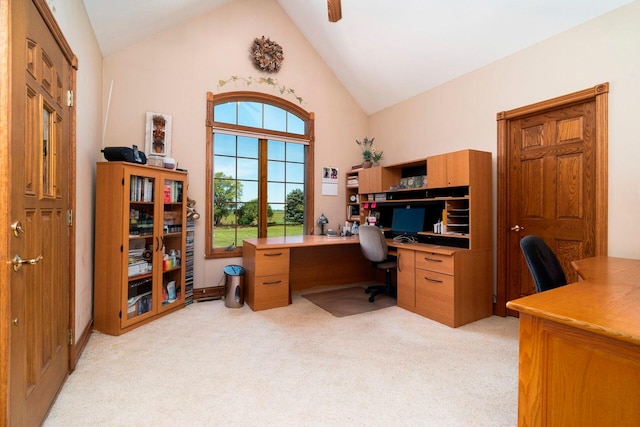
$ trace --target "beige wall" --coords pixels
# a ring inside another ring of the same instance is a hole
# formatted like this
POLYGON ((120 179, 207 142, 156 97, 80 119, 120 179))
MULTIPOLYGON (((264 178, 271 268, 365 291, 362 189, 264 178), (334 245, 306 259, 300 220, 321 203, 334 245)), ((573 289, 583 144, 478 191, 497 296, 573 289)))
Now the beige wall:
POLYGON ((495 172, 497 145, 496 113, 592 87, 603 82, 610 82, 609 107, 609 254, 613 256, 640 258, 640 143, 636 127, 640 107, 640 1, 636 1, 580 26, 371 116, 369 132, 385 150, 386 162, 390 163, 467 148, 480 149, 494 153, 494 213, 495 209, 495 172))
MULTIPOLYGON (((343 171, 359 161, 355 139, 366 135, 367 117, 280 7, 275 0, 237 0, 187 24, 162 33, 105 58, 104 65, 103 101, 107 96, 113 82, 105 145, 113 146, 137 144, 144 147, 145 111, 158 112, 173 115, 172 154, 181 168, 189 170, 189 196, 197 201, 197 207, 203 215, 196 225, 196 257, 194 269, 195 287, 216 286, 223 280, 222 268, 227 264, 241 263, 241 259, 204 260, 205 222, 205 107, 206 91, 218 92, 218 82, 234 75, 245 77, 271 76, 303 98, 302 108, 315 114, 316 157, 315 168, 318 175, 322 166, 336 166, 343 171), (263 73, 255 68, 249 56, 249 49, 254 39, 263 35, 283 45, 285 59, 280 72, 275 75, 263 73)), ((338 196, 322 196, 320 178, 315 181, 315 219, 324 211, 333 228, 344 221, 346 208, 343 185, 338 196)), ((279 92, 270 87, 229 84, 221 88, 225 91, 242 90, 257 90, 279 96, 279 92)), ((296 103, 295 98, 284 95, 284 99, 296 103)))

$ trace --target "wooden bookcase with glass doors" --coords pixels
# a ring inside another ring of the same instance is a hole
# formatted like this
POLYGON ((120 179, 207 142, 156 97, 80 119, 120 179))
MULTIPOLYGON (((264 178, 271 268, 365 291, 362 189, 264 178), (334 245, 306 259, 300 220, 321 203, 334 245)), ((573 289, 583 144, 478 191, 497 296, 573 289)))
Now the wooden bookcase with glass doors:
POLYGON ((94 313, 94 328, 101 332, 113 335, 119 335, 185 306, 185 267, 182 261, 186 251, 186 211, 187 173, 149 166, 123 162, 99 162, 97 166, 95 230, 94 313))

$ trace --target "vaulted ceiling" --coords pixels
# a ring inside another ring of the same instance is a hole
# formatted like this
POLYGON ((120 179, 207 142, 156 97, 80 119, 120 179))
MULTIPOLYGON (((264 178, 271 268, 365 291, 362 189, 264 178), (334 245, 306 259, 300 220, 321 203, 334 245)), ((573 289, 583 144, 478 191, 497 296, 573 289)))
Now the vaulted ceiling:
MULTIPOLYGON (((276 0, 279 4, 345 86, 366 113, 371 114, 416 95, 567 30, 628 3, 633 0, 348 0, 342 0, 342 19, 335 23, 328 22, 327 0, 276 0)), ((102 51, 106 56, 152 35, 211 11, 233 0, 83 0, 102 51)))

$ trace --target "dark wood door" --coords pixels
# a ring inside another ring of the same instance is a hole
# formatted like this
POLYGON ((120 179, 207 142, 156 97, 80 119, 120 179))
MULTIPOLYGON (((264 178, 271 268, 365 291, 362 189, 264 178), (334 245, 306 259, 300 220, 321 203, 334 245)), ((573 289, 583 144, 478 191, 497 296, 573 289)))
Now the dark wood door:
MULTIPOLYGON (((590 101, 512 121, 510 125, 510 162, 513 166, 510 172, 509 200, 510 224, 509 252, 518 255, 520 250, 519 241, 526 235, 537 235, 543 238, 556 254, 560 261, 569 283, 577 281, 577 275, 569 263, 574 260, 593 256, 595 252, 595 191, 595 149, 593 141, 595 124, 594 116, 595 102, 590 101)), ((530 273, 522 256, 513 256, 510 265, 511 279, 509 283, 508 300, 535 293, 535 287, 530 273)))
POLYGON ((71 210, 70 177, 72 168, 70 164, 70 110, 68 96, 71 84, 72 68, 41 13, 43 3, 38 1, 40 9, 30 1, 11 1, 12 24, 11 145, 11 212, 13 231, 10 246, 14 258, 12 264, 10 308, 11 315, 9 419, 11 425, 36 426, 41 424, 69 370, 70 298, 70 261, 71 228, 68 219, 71 210))
POLYGON ((498 267, 498 294, 496 314, 506 314, 505 302, 534 293, 535 287, 519 245, 521 237, 532 234, 542 237, 559 258, 569 283, 578 281, 577 275, 571 267, 571 261, 606 253, 606 133, 606 125, 602 116, 603 101, 595 98, 602 90, 580 92, 581 96, 561 98, 529 108, 525 107, 499 125, 499 146, 498 267))

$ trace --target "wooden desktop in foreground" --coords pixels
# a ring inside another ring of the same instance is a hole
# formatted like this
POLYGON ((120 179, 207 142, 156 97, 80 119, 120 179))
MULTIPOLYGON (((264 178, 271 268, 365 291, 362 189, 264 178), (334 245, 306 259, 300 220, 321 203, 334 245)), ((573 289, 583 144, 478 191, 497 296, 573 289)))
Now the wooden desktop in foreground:
POLYGON ((606 257, 595 257, 572 262, 582 281, 508 302, 506 306, 520 312, 520 330, 518 424, 524 426, 569 425, 584 426, 640 426, 640 260, 606 257))
MULTIPOLYGON (((291 291, 302 291, 316 287, 374 281, 376 271, 361 253, 358 236, 334 237, 312 235, 249 239, 243 241, 243 265, 246 270, 245 297, 247 303, 254 311, 286 306, 291 303, 291 291)), ((455 327, 490 316, 492 312, 491 271, 487 266, 491 264, 491 253, 490 249, 474 250, 422 243, 404 244, 388 240, 390 252, 397 256, 397 303, 400 307, 450 326, 455 327)))

